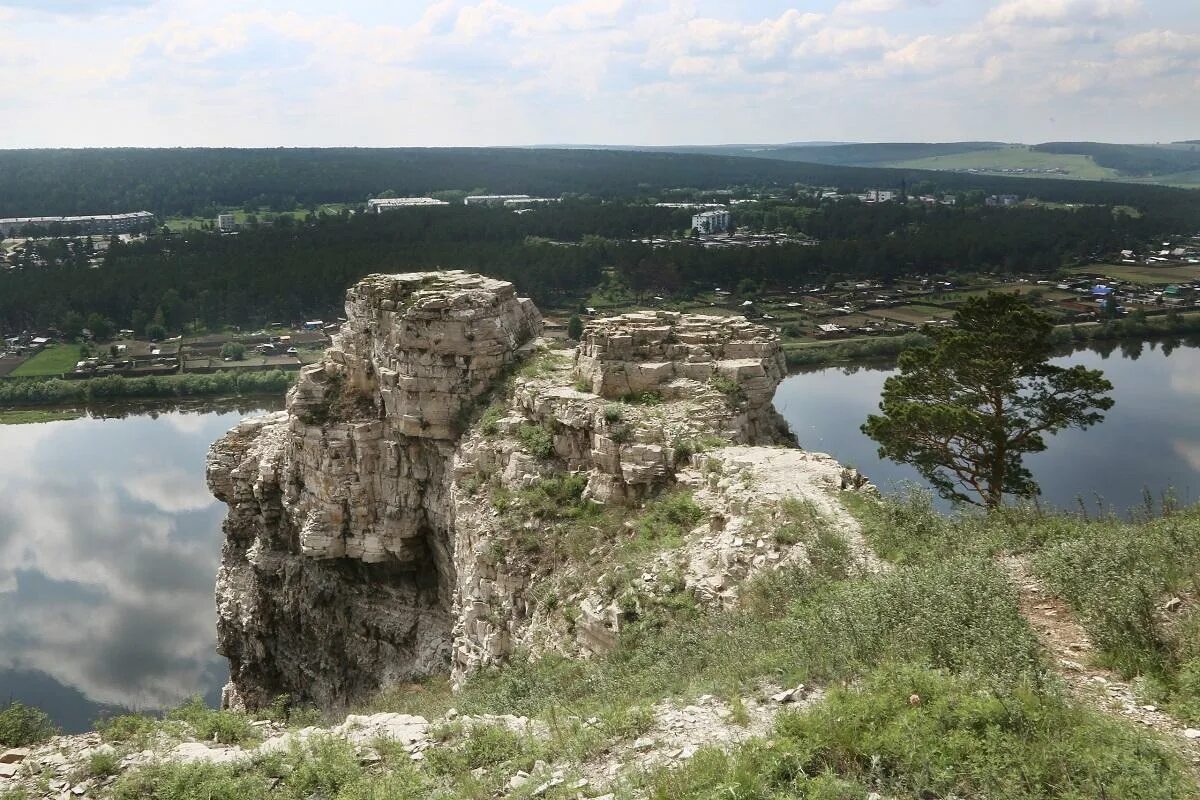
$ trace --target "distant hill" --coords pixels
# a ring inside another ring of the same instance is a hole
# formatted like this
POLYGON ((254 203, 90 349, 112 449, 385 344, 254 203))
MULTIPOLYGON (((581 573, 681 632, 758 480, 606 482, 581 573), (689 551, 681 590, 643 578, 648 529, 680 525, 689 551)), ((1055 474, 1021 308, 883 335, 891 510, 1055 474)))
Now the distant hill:
MULTIPOLYGON (((811 143, 699 146, 683 146, 652 149, 658 151, 759 158, 836 166, 889 167, 1032 177, 1127 181, 1181 186, 1190 188, 1200 186, 1195 176, 1200 166, 1199 139, 1167 145, 1131 145, 1088 142, 1051 142, 1032 146, 989 141, 974 141, 930 143, 811 143)), ((624 148, 632 150, 646 150, 652 148, 624 148)))
POLYGON ((1046 153, 1083 155, 1091 158, 1098 165, 1116 170, 1126 177, 1164 176, 1200 168, 1200 152, 1192 149, 1164 146, 1111 144, 1092 142, 1052 142, 1033 146, 1033 150, 1046 153))
MULTIPOLYGON (((100 213, 145 209, 164 217, 214 213, 215 207, 244 206, 285 210, 327 203, 360 203, 389 189, 404 197, 444 190, 477 190, 538 195, 587 194, 597 197, 655 196, 667 189, 816 185, 851 191, 925 183, 938 190, 1030 194, 1029 177, 930 170, 926 164, 943 164, 939 159, 995 159, 1015 148, 1010 146, 963 152, 970 142, 944 145, 834 145, 823 148, 786 148, 791 151, 835 150, 834 158, 880 158, 883 154, 952 152, 908 162, 897 168, 807 162, 757 155, 703 154, 662 151, 496 148, 355 148, 0 150, 0 217, 100 213)), ((1150 186, 1061 179, 1038 181, 1037 195, 1047 201, 1141 206, 1166 201, 1169 195, 1150 186)), ((1069 159, 1078 164, 1091 164, 1087 156, 1036 153, 1042 159, 1069 159)))
POLYGON ((872 166, 888 164, 894 162, 991 150, 1002 148, 1005 144, 998 142, 950 142, 946 143, 865 143, 786 145, 731 146, 708 148, 679 148, 684 152, 706 152, 841 166, 872 166))

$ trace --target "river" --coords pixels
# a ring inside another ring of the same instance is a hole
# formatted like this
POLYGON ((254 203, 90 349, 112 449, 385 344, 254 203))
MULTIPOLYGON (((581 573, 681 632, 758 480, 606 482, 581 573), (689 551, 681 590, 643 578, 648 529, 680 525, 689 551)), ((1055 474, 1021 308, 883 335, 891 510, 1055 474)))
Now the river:
MULTIPOLYGON (((1102 423, 1085 430, 1068 430, 1047 439, 1048 450, 1028 456, 1025 462, 1042 488, 1041 503, 1057 508, 1078 509, 1081 498, 1089 513, 1102 509, 1122 514, 1142 504, 1145 489, 1160 502, 1164 492, 1171 491, 1181 504, 1200 501, 1200 348, 1165 348, 1139 344, 1117 349, 1080 351, 1054 360, 1061 365, 1079 364, 1102 370, 1113 384, 1115 404, 1102 423)), ((884 491, 903 489, 906 484, 926 485, 913 468, 879 459, 875 444, 858 429, 868 416, 877 410, 882 386, 895 369, 879 366, 810 369, 788 377, 778 388, 774 404, 791 425, 804 449, 828 453, 861 471, 884 491)))
POLYGON ((118 709, 156 709, 173 705, 197 693, 214 703, 228 674, 224 660, 215 653, 214 579, 219 559, 224 508, 206 490, 204 465, 207 446, 258 406, 209 405, 194 409, 16 425, 0 425, 0 687, 0 705, 11 699, 42 707, 65 732, 87 730, 98 715, 118 709))
MULTIPOLYGON (((223 507, 208 494, 203 473, 207 446, 256 407, 207 407, 0 427, 0 704, 9 698, 43 707, 65 731, 86 730, 98 715, 118 709, 159 710, 197 693, 214 703, 226 678, 226 664, 215 652, 214 580, 220 555, 223 507)), ((1070 508, 1081 495, 1093 511, 1098 496, 1106 507, 1123 510, 1140 504, 1143 486, 1157 493, 1173 486, 1181 501, 1196 501, 1200 488, 1200 349, 1142 349, 1111 352, 1082 351, 1061 360, 1101 368, 1114 384, 1116 404, 1105 422, 1087 431, 1070 431, 1051 439, 1049 450, 1028 460, 1049 504, 1070 508)), ((879 460, 858 425, 876 408, 887 368, 827 368, 791 375, 779 388, 775 401, 807 449, 827 452, 859 468, 885 490, 919 477, 911 469, 879 460)))

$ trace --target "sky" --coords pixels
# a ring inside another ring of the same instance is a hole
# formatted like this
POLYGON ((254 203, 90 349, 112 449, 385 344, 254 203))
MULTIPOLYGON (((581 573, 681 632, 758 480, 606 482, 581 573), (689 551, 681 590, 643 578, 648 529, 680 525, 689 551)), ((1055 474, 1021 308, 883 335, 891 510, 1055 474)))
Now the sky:
POLYGON ((435 0, 238 0, 0 0, 0 147, 161 146, 420 146, 582 144, 660 145, 815 141, 1087 140, 1149 142, 1200 138, 1200 5, 1194 0, 752 0, 435 0))

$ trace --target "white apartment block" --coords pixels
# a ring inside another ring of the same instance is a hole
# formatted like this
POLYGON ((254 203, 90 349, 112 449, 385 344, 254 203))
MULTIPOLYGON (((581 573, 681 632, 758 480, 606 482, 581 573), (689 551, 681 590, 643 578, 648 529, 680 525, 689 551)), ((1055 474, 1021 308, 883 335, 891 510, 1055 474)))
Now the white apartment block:
POLYGON ((731 225, 731 215, 727 209, 715 209, 694 215, 692 219, 692 228, 703 234, 712 234, 729 231, 731 225))

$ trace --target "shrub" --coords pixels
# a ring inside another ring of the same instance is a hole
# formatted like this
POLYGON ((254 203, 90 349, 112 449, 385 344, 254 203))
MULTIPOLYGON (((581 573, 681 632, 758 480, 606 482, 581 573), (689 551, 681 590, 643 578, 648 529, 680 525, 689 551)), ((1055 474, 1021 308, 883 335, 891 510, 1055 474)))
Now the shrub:
POLYGON ((309 738, 291 754, 292 770, 286 774, 285 782, 290 793, 297 798, 320 797, 335 797, 342 789, 351 785, 363 777, 363 769, 352 745, 344 738, 332 736, 317 735, 309 738))
POLYGON ((540 459, 549 459, 555 454, 553 434, 546 424, 524 424, 518 430, 518 438, 524 448, 532 455, 540 459))
POLYGON ((492 769, 502 767, 512 771, 532 769, 534 763, 541 755, 541 749, 536 739, 512 731, 502 726, 478 725, 466 731, 460 742, 428 750, 426 754, 426 766, 433 774, 447 776, 463 775, 479 768, 492 769))
POLYGON ((648 406, 653 406, 660 405, 663 401, 663 397, 661 393, 656 391, 645 391, 641 392, 632 392, 623 396, 622 401, 630 404, 648 406))
POLYGON ((623 418, 623 410, 619 404, 611 403, 605 405, 603 409, 603 419, 609 424, 621 422, 623 418))
POLYGON ((220 354, 223 359, 234 361, 240 361, 244 360, 246 349, 244 344, 237 342, 230 341, 223 344, 220 350, 220 354))
POLYGON ((634 524, 635 536, 634 544, 638 546, 672 546, 680 542, 682 535, 697 525, 704 516, 704 510, 696 504, 689 492, 674 492, 662 495, 648 504, 644 512, 634 524))
POLYGON ((117 774, 120 766, 120 757, 115 750, 111 749, 93 751, 89 756, 86 768, 86 772, 89 777, 105 777, 117 774))
POLYGON ((718 374, 714 374, 709 381, 711 387, 725 396, 732 403, 736 403, 741 402, 744 398, 744 390, 739 382, 734 379, 718 374))
POLYGON ((486 436, 495 436, 499 431, 499 421, 504 417, 504 407, 499 404, 494 404, 487 408, 481 418, 480 425, 481 432, 486 436))
POLYGON ((0 712, 0 746, 9 747, 20 747, 41 743, 54 735, 55 729, 46 713, 37 708, 17 702, 12 702, 0 712))
POLYGON ((578 341, 582 338, 584 330, 584 326, 581 318, 577 315, 572 315, 569 319, 567 325, 567 337, 572 340, 578 341))
POLYGON ((167 719, 186 723, 193 729, 197 739, 214 741, 224 744, 238 744, 258 739, 258 732, 252 725, 249 717, 243 713, 217 710, 208 707, 200 697, 196 696, 181 706, 168 712, 167 719))
POLYGON ((410 768, 395 770, 379 776, 364 776, 342 787, 336 795, 336 800, 423 800, 431 796, 430 788, 419 772, 410 768))
POLYGON ((541 480, 529 488, 521 490, 516 494, 520 510, 538 519, 561 519, 588 516, 599 511, 599 507, 592 503, 583 501, 582 497, 588 482, 587 474, 561 474, 541 480))
POLYGON ((225 764, 162 762, 125 773, 114 783, 110 791, 113 800, 248 800, 267 796, 269 789, 268 778, 245 764, 225 764))
POLYGON ((147 715, 137 714, 128 714, 97 720, 94 727, 100 734, 102 739, 107 742, 146 741, 159 727, 159 721, 147 715))

